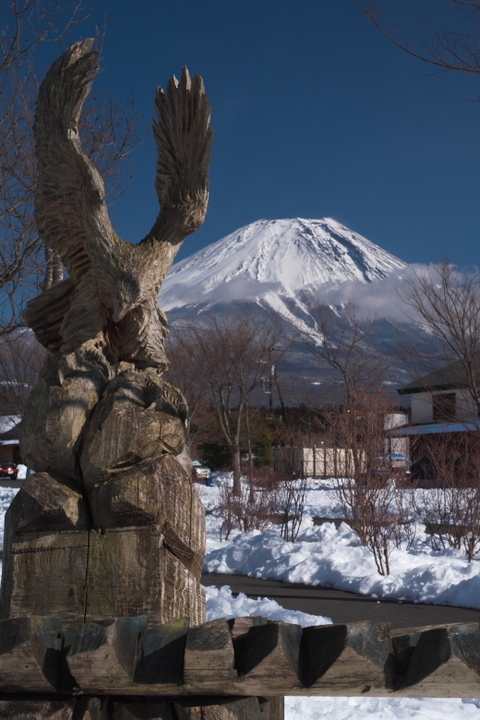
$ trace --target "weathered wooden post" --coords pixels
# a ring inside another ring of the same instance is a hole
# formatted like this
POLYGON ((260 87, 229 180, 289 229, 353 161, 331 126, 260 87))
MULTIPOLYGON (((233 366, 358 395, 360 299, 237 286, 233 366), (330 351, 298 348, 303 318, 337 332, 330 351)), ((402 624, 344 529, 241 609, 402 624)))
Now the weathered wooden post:
POLYGON ((108 218, 103 181, 81 147, 78 125, 81 110, 99 66, 91 40, 77 43, 53 64, 40 89, 34 128, 38 168, 35 207, 37 228, 42 239, 61 258, 70 276, 29 303, 24 318, 49 353, 47 365, 30 398, 22 424, 22 453, 34 471, 12 503, 7 519, 2 607, 3 618, 52 614, 66 622, 110 621, 123 616, 146 615, 150 622, 166 622, 187 616, 194 625, 205 620, 204 597, 199 581, 204 551, 204 519, 202 506, 190 483, 190 462, 184 453, 186 405, 180 391, 161 379, 167 363, 164 348, 166 318, 157 307, 158 291, 184 239, 204 222, 208 199, 207 174, 211 142, 210 107, 200 77, 190 78, 185 68, 180 83, 173 77, 165 94, 160 88, 155 99, 159 119, 154 129, 159 153, 156 184, 162 210, 151 231, 138 246, 125 243, 116 234, 108 218))

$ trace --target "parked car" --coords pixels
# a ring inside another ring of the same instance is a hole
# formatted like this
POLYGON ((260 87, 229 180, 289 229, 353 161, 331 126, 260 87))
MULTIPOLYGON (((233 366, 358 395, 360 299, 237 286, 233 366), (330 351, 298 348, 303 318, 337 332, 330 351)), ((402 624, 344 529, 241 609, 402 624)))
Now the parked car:
POLYGON ((201 462, 197 460, 194 460, 193 463, 194 472, 197 478, 201 479, 205 479, 207 484, 211 474, 211 470, 201 462))
POLYGON ((10 479, 15 480, 17 479, 18 469, 16 464, 7 461, 3 458, 0 458, 0 479, 4 479, 6 478, 10 479))

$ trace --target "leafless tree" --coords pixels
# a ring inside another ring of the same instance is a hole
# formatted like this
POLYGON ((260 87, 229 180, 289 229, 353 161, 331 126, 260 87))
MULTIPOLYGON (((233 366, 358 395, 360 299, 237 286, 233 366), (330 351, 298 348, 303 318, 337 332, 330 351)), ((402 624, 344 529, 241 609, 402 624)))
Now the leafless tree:
POLYGON ((15 289, 37 265, 38 239, 34 231, 31 203, 32 195, 33 157, 30 136, 32 120, 32 102, 35 85, 34 60, 38 45, 47 42, 60 40, 76 19, 76 13, 64 15, 57 4, 16 0, 7 0, 0 5, 0 17, 2 21, 2 31, 0 39, 0 170, 2 181, 0 188, 0 230, 1 234, 0 263, 0 285, 5 309, 3 321, 3 331, 14 329, 17 319, 15 289))
POLYGON ((283 539, 290 542, 295 542, 298 537, 304 515, 305 505, 308 488, 306 481, 301 479, 284 474, 276 488, 274 509, 280 520, 280 531, 283 539))
MULTIPOLYGON (((73 28, 85 19, 80 3, 51 0, 0 0, 0 20, 2 24, 0 35, 0 175, 3 181, 0 185, 0 335, 13 331, 21 323, 20 312, 27 297, 36 292, 39 281, 38 270, 46 267, 44 288, 61 279, 62 269, 61 264, 48 249, 43 248, 35 229, 33 214, 33 195, 35 166, 32 137, 33 110, 38 88, 36 80, 36 57, 39 46, 48 43, 64 43, 73 28)), ((82 137, 85 150, 96 163, 107 184, 110 199, 115 199, 121 192, 127 180, 119 163, 138 142, 136 115, 131 105, 121 110, 108 96, 101 104, 96 98, 85 114, 85 121, 82 126, 82 137)))
POLYGON ((31 331, 23 330, 18 330, 3 337, 0 343, 0 414, 13 414, 22 416, 25 405, 31 391, 36 384, 45 360, 46 353, 44 349, 35 339, 31 331))
POLYGON ((379 574, 384 575, 390 574, 391 564, 391 552, 395 541, 398 522, 395 511, 394 501, 396 490, 392 485, 384 485, 373 481, 365 485, 357 484, 351 479, 346 479, 337 485, 337 493, 341 506, 346 518, 362 544, 372 552, 379 574))
POLYGON ((351 460, 347 478, 342 471, 335 479, 336 494, 344 515, 364 546, 368 548, 373 554, 378 572, 383 575, 390 574, 390 556, 392 547, 396 540, 399 518, 398 507, 395 502, 397 489, 391 478, 396 473, 382 457, 385 453, 385 416, 390 409, 388 403, 380 393, 374 394, 368 391, 356 389, 353 393, 348 403, 343 406, 330 409, 330 421, 337 443, 351 460))
POLYGON ((199 355, 196 351, 196 335, 192 331, 190 326, 174 327, 170 329, 167 339, 167 356, 169 360, 169 365, 166 376, 169 381, 181 390, 188 404, 190 424, 194 421, 207 392, 206 384, 203 380, 201 361, 199 355))
POLYGON ((169 365, 165 375, 167 380, 180 389, 187 402, 188 408, 188 448, 192 457, 198 457, 198 449, 203 443, 217 440, 215 431, 216 425, 215 417, 211 411, 209 400, 209 391, 200 357, 197 348, 195 337, 188 326, 171 327, 166 344, 166 349, 169 365))
POLYGON ((246 533, 252 530, 264 530, 269 526, 274 502, 274 493, 272 488, 253 488, 243 485, 239 494, 235 494, 232 487, 225 485, 220 488, 220 502, 219 507, 222 523, 220 530, 220 538, 228 539, 234 528, 246 533))
POLYGON ((381 391, 374 392, 369 389, 357 388, 350 394, 349 401, 339 406, 329 406, 325 411, 325 417, 334 445, 346 451, 346 460, 344 465, 350 475, 360 484, 361 480, 369 479, 371 473, 375 476, 378 460, 385 452, 385 415, 392 410, 381 391))
POLYGON ((431 350, 422 350, 408 343, 408 338, 404 338, 403 344, 406 350, 406 358, 409 362, 413 374, 418 377, 449 364, 450 382, 466 389, 470 395, 475 406, 480 408, 480 274, 475 270, 462 273, 453 265, 446 261, 425 271, 415 271, 406 280, 405 288, 401 293, 403 301, 410 310, 410 318, 422 324, 432 337, 431 350))
POLYGON ((397 23, 397 28, 393 25, 395 14, 384 0, 371 0, 357 3, 367 18, 395 45, 417 59, 446 71, 458 71, 480 76, 480 2, 476 0, 436 0, 434 6, 438 14, 435 20, 426 15, 420 3, 417 12, 405 18, 405 9, 401 7, 401 23, 397 23))
POLYGON ((208 326, 190 325, 190 331, 193 338, 196 361, 201 369, 201 381, 207 389, 212 409, 215 414, 225 441, 231 453, 234 479, 233 491, 236 496, 241 493, 241 433, 247 407, 255 393, 259 391, 262 381, 270 372, 270 362, 276 362, 285 350, 279 345, 281 337, 279 329, 274 325, 268 326, 260 323, 251 315, 245 314, 235 319, 226 321, 213 317, 208 326))
POLYGON ((470 561, 480 548, 480 275, 476 269, 460 273, 455 266, 446 261, 426 270, 414 272, 408 279, 401 297, 409 308, 411 319, 421 323, 432 337, 431 345, 422 351, 417 347, 409 345, 406 337, 403 343, 412 372, 422 392, 430 393, 434 421, 463 423, 463 428, 444 426, 444 432, 414 436, 410 440, 410 450, 416 472, 433 481, 436 485, 423 500, 419 513, 428 527, 434 550, 448 545, 458 549, 463 547, 470 561))
POLYGON ((440 486, 421 494, 417 509, 418 515, 423 520, 430 535, 433 549, 443 549, 448 545, 456 549, 463 548, 469 562, 480 552, 480 429, 469 432, 455 433, 452 438, 441 434, 421 438, 421 454, 430 466, 440 486))
POLYGON ((378 387, 389 366, 387 359, 379 353, 372 352, 365 343, 373 334, 375 327, 375 319, 363 319, 356 301, 350 300, 340 311, 324 304, 319 304, 312 309, 311 314, 315 322, 315 328, 323 339, 319 344, 311 337, 303 333, 303 338, 309 350, 323 365, 331 368, 338 378, 343 400, 348 404, 360 388, 368 391, 378 387))
MULTIPOLYGON (((480 274, 475 270, 461 274, 448 261, 433 267, 430 273, 414 273, 402 297, 414 312, 414 319, 420 319, 439 344, 436 349, 437 368, 442 364, 456 362, 463 386, 468 388, 474 402, 479 405, 480 393, 476 355, 480 350, 480 274)), ((396 28, 394 22, 396 10, 384 0, 358 0, 358 4, 367 18, 394 44, 414 57, 443 71, 456 71, 480 76, 480 0, 434 0, 430 5, 435 11, 434 18, 425 15, 424 9, 420 4, 413 14, 406 14, 401 6, 396 28)), ((432 369, 432 357, 417 350, 408 353, 416 377, 432 369)))

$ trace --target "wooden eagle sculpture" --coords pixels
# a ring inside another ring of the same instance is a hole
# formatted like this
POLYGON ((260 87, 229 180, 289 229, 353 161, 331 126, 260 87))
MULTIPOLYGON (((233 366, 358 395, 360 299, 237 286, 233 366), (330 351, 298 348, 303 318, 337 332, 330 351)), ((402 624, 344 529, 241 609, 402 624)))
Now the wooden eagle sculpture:
POLYGON ((153 125, 158 153, 156 187, 162 209, 149 234, 135 246, 120 239, 110 223, 102 178, 82 149, 78 126, 82 107, 98 69, 98 55, 91 40, 79 41, 54 62, 40 88, 34 127, 37 162, 35 210, 38 233, 51 251, 59 255, 69 275, 26 305, 25 320, 48 351, 46 366, 27 403, 21 426, 22 457, 33 471, 11 504, 7 517, 0 618, 55 614, 65 622, 103 622, 117 618, 146 616, 149 622, 168 622, 185 618, 195 624, 205 621, 205 597, 200 583, 205 544, 204 508, 192 482, 187 440, 187 405, 179 390, 164 380, 166 319, 157 306, 158 291, 184 239, 204 222, 208 199, 208 166, 212 138, 210 107, 201 78, 184 70, 180 82, 173 76, 165 92, 159 87, 155 102, 159 120, 153 125))
POLYGON ((101 176, 82 149, 78 126, 82 108, 98 70, 98 55, 90 39, 76 43, 53 64, 40 88, 34 128, 37 162, 37 188, 35 198, 36 223, 41 239, 62 259, 70 277, 30 302, 25 312, 26 323, 34 330, 39 341, 50 351, 70 352, 86 343, 104 353, 111 362, 130 361, 141 367, 165 367, 165 318, 156 305, 159 289, 186 237, 200 227, 204 221, 208 202, 208 171, 212 134, 210 118, 211 111, 202 80, 198 75, 191 79, 185 67, 180 81, 172 77, 165 92, 158 87, 155 102, 158 120, 153 124, 158 153, 156 185, 161 211, 149 234, 137 245, 125 242, 119 238, 111 224, 105 200, 105 189, 101 176))

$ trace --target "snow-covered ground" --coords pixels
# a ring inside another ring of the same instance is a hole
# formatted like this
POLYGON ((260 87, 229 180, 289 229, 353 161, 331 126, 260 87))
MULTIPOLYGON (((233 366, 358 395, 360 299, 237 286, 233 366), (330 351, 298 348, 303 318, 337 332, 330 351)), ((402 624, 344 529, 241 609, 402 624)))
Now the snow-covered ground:
MULTIPOLYGON (((310 481, 312 489, 308 491, 304 518, 297 542, 291 543, 282 540, 277 527, 248 533, 233 532, 228 541, 219 539, 222 520, 218 510, 220 485, 229 479, 225 476, 216 475, 214 487, 199 487, 207 512, 207 550, 204 569, 209 572, 237 574, 310 584, 319 584, 356 592, 416 601, 480 608, 480 559, 468 563, 462 553, 451 549, 440 552, 432 550, 422 524, 416 524, 414 545, 407 551, 405 547, 392 550, 392 574, 385 578, 378 574, 371 553, 361 545, 350 527, 342 522, 337 531, 333 522, 314 527, 312 517, 341 517, 341 510, 331 483, 327 481, 310 481)), ((333 697, 318 698, 287 697, 286 702, 286 720, 386 720, 414 718, 420 720, 443 720, 448 716, 455 720, 480 720, 480 700, 468 699, 350 698, 333 697)), ((207 609, 209 618, 257 614, 288 622, 315 624, 301 613, 295 618, 291 618, 291 611, 283 610, 270 599, 249 600, 242 594, 233 600, 228 587, 219 590, 207 587, 207 609)), ((419 507, 426 500, 428 491, 410 491, 416 494, 415 503, 419 507)), ((319 618, 317 624, 327 620, 319 618)))
MULTIPOLYGON (((284 581, 327 586, 348 591, 412 601, 475 608, 480 608, 480 557, 469 563, 460 550, 447 549, 439 552, 432 549, 422 523, 416 523, 413 546, 407 551, 405 542, 400 549, 394 548, 391 555, 391 574, 385 577, 378 574, 372 553, 361 545, 356 534, 343 522, 337 530, 333 522, 314 527, 312 517, 341 518, 341 511, 332 484, 327 481, 309 481, 315 486, 308 490, 305 513, 300 534, 294 543, 284 541, 275 526, 263 532, 256 530, 247 533, 233 532, 228 542, 219 540, 222 519, 217 509, 219 501, 220 486, 200 487, 205 506, 210 512, 207 517, 207 551, 204 568, 209 573, 238 574, 284 581)), ((416 505, 421 506, 429 490, 412 490, 416 495, 416 505)))
POLYGON ((3 546, 4 536, 4 530, 5 514, 11 502, 18 491, 18 489, 11 488, 5 487, 0 487, 0 546, 4 547, 3 546))
MULTIPOLYGON (((220 541, 219 536, 222 519, 218 511, 219 485, 229 478, 216 474, 214 487, 199 487, 207 512, 207 549, 205 571, 240 574, 313 584, 321 584, 357 592, 443 604, 480 607, 480 559, 467 563, 460 551, 446 550, 437 553, 431 549, 422 527, 418 525, 415 541, 409 551, 404 548, 392 551, 392 574, 386 578, 378 575, 372 556, 359 542, 348 526, 342 523, 337 531, 333 522, 314 528, 312 517, 341 517, 341 512, 331 485, 327 482, 316 482, 308 492, 305 516, 297 543, 287 543, 280 538, 278 529, 272 527, 263 532, 255 531, 244 534, 234 531, 228 541, 220 541)), ((287 697, 286 702, 286 720, 386 720, 414 718, 420 720, 443 720, 447 716, 455 720, 480 720, 480 700, 472 699, 346 698, 311 698, 287 697)), ((234 599, 227 584, 221 589, 206 587, 208 618, 259 615, 305 626, 331 623, 336 620, 284 609, 274 601, 267 598, 249 599, 243 593, 234 599)), ((3 542, 4 515, 17 490, 0 487, 0 541, 3 542)), ((427 491, 417 491, 417 506, 427 491)))
POLYGON ((452 720, 480 720, 480 701, 473 699, 462 699, 456 700, 448 699, 364 698, 349 698, 333 697, 313 698, 287 697, 285 701, 285 720, 405 720, 409 719, 422 720, 444 720, 448 718, 452 720))

